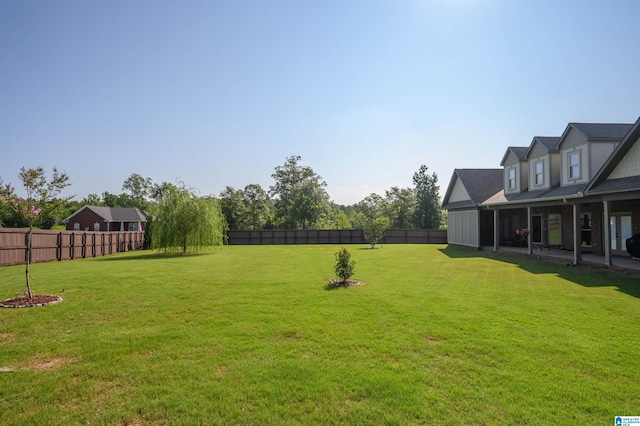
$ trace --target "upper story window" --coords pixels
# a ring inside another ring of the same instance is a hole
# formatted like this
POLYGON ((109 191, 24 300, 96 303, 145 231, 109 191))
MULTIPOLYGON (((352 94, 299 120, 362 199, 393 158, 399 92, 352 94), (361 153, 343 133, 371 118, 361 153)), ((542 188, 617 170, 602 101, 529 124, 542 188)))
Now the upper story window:
POLYGON ((508 170, 508 187, 511 191, 512 190, 516 189, 516 172, 515 168, 512 168, 508 170))
POLYGON ((130 222, 128 225, 128 230, 131 231, 139 231, 139 225, 138 223, 130 222))
POLYGON ((569 171, 569 179, 580 179, 580 152, 573 152, 568 155, 569 171))
POLYGON ((76 222, 75 224, 74 222, 74 229, 75 231, 79 231, 80 229, 80 224, 76 222))
POLYGON ((534 182, 536 186, 539 186, 544 184, 544 173, 543 162, 538 162, 534 164, 534 182))
POLYGON ((95 224, 94 222, 93 230, 96 232, 100 231, 100 223, 96 222, 95 224))

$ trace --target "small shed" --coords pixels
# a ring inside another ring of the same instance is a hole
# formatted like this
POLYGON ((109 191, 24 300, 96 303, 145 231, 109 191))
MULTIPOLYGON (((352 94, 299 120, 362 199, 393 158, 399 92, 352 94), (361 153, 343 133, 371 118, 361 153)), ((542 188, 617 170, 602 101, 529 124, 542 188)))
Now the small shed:
POLYGON ((147 217, 147 213, 137 208, 118 208, 88 205, 81 208, 62 221, 66 224, 66 230, 103 232, 114 231, 144 231, 146 227, 147 217))

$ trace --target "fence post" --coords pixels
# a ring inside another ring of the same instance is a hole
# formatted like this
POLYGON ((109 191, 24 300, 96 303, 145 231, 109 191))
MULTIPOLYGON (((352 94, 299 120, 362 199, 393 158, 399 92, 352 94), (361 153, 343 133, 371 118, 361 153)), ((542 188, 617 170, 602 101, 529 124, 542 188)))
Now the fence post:
POLYGON ((62 237, 62 233, 60 231, 57 236, 57 240, 56 257, 58 261, 61 261, 62 259, 62 241, 63 241, 62 237))

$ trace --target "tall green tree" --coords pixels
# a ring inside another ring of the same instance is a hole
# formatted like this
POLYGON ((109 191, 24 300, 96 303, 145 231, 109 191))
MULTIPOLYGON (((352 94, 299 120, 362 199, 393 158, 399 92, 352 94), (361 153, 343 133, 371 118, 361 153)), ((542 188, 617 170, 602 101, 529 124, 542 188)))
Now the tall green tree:
POLYGON ((439 229, 442 227, 443 215, 440 205, 438 179, 435 172, 430 175, 427 173, 428 169, 427 165, 421 165, 419 169, 413 176, 414 189, 416 197, 416 206, 414 216, 414 224, 417 228, 426 229, 439 229))
POLYGON ((322 229, 351 229, 352 225, 349 218, 345 212, 345 208, 341 206, 334 203, 330 203, 330 210, 328 216, 325 217, 324 220, 319 223, 319 227, 322 229))
POLYGON ((259 184, 248 184, 243 191, 243 197, 244 205, 247 216, 246 222, 251 230, 259 230, 272 220, 272 205, 268 194, 259 184))
POLYGON ((122 190, 129 195, 130 198, 135 207, 145 210, 149 205, 149 199, 153 189, 153 183, 150 177, 144 178, 140 174, 134 173, 123 182, 122 190))
POLYGON ((110 207, 138 207, 138 205, 135 201, 129 194, 125 193, 117 194, 113 194, 106 191, 102 193, 102 199, 105 206, 110 207))
POLYGON ((392 187, 392 188, 386 191, 383 210, 385 214, 389 219, 391 228, 400 229, 413 228, 413 222, 416 206, 416 197, 414 191, 409 188, 392 187))
POLYGON ((290 156, 282 166, 277 166, 271 177, 276 181, 270 188, 270 193, 274 198, 274 204, 276 208, 276 222, 280 228, 289 229, 308 229, 314 227, 329 210, 329 197, 325 189, 326 184, 319 175, 315 173, 311 167, 300 165, 301 156, 290 156))
POLYGON ((225 235, 225 222, 221 210, 220 201, 214 198, 203 198, 196 196, 193 192, 182 185, 169 193, 161 199, 155 207, 153 213, 151 240, 154 248, 165 253, 174 254, 182 254, 204 252, 209 251, 224 243, 225 235))
POLYGON ((228 229, 235 230, 246 229, 248 222, 248 213, 245 204, 243 191, 230 186, 226 186, 225 190, 221 192, 219 196, 222 214, 224 215, 228 229))
POLYGON ((356 210, 362 213, 368 218, 372 219, 378 216, 384 212, 382 212, 385 203, 384 198, 379 195, 375 193, 371 193, 371 194, 364 198, 363 200, 356 204, 356 210))

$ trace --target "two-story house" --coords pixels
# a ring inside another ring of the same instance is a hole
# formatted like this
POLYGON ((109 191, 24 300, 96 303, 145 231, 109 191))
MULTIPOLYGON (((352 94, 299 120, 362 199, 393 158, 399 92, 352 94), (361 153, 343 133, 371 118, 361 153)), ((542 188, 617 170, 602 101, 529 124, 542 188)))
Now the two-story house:
POLYGON ((624 241, 640 231, 640 117, 635 124, 570 123, 560 137, 534 137, 529 147, 508 147, 501 163, 502 169, 488 169, 487 173, 502 173, 501 187, 496 189, 493 181, 487 183, 487 189, 495 192, 485 198, 477 182, 471 184, 462 170, 455 170, 442 205, 448 212, 448 243, 479 248, 489 246, 497 251, 501 245, 516 245, 527 247, 530 254, 536 248, 556 248, 574 251, 574 263, 579 263, 583 250, 602 255, 605 263, 611 265, 611 255, 626 255, 624 241), (485 220, 465 221, 458 218, 476 215, 485 220), (469 191, 466 207, 462 196, 461 186, 469 191), (469 235, 484 235, 484 239, 468 237, 469 235), (459 198, 451 200, 456 193, 459 198), (487 219, 490 214, 493 220, 487 219))

